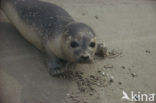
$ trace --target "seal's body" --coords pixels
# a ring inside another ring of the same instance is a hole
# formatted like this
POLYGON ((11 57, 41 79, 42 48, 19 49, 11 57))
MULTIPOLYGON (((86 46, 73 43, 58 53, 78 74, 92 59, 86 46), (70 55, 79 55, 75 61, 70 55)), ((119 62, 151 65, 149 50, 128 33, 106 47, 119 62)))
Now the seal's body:
POLYGON ((87 63, 92 61, 96 50, 95 34, 91 27, 83 23, 76 22, 64 9, 54 4, 49 3, 37 0, 2 0, 1 2, 1 6, 3 10, 9 19, 15 26, 20 32, 23 37, 35 46, 46 53, 47 54, 49 59, 48 66, 51 74, 54 75, 60 73, 62 69, 60 68, 66 67, 67 64, 80 62, 81 63, 87 63))

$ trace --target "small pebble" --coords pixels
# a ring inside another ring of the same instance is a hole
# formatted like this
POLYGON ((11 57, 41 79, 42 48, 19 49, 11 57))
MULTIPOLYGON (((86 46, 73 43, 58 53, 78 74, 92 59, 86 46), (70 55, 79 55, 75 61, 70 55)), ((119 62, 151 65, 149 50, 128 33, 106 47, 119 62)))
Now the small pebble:
POLYGON ((105 75, 105 72, 102 72, 102 75, 105 75))
POLYGON ((125 66, 121 66, 122 70, 123 69, 127 68, 125 66))
POLYGON ((122 85, 122 82, 118 82, 119 85, 122 85))
POLYGON ((98 72, 99 74, 104 76, 105 74, 105 72, 99 71, 98 72))
POLYGON ((132 77, 137 77, 137 74, 135 73, 131 73, 132 77))
POLYGON ((111 83, 114 82, 114 76, 110 76, 110 81, 111 83))
POLYGON ((101 73, 100 69, 98 72, 97 70, 97 73, 101 73))
POLYGON ((94 93, 89 93, 90 96, 94 95, 92 94, 94 93))
POLYGON ((150 50, 146 50, 146 53, 150 53, 150 50))
POLYGON ((99 19, 99 17, 97 16, 93 16, 97 19, 99 19))

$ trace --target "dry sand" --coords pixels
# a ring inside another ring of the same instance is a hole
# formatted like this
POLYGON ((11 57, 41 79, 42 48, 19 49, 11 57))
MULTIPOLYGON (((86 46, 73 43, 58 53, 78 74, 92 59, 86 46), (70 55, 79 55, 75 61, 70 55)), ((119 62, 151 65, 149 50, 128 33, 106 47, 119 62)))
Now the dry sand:
MULTIPOLYGON (((70 75, 72 75, 72 79, 56 78, 50 76, 47 71, 44 60, 44 55, 21 37, 17 31, 10 23, 6 22, 1 22, 0 25, 0 95, 3 100, 3 103, 131 103, 128 101, 121 101, 122 93, 123 89, 129 95, 131 91, 145 93, 156 93, 156 31, 156 1, 152 0, 113 0, 84 0, 43 0, 46 1, 56 3, 68 11, 72 15, 75 20, 83 22, 88 24, 93 27, 97 35, 97 40, 105 42, 109 50, 114 49, 122 53, 116 57, 107 57, 104 59, 97 58, 94 64, 90 64, 78 65, 75 73, 70 75)), ((154 102, 139 102, 142 103, 156 103, 156 98, 154 102)), ((5 21, 5 18, 2 19, 0 21, 5 21)))

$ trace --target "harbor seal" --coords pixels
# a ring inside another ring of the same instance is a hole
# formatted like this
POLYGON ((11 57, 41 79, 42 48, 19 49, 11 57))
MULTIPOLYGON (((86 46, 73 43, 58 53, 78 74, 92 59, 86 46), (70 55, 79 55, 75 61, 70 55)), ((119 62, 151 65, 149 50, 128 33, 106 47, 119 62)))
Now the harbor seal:
POLYGON ((48 59, 47 60, 48 69, 50 74, 54 76, 64 72, 66 69, 67 71, 71 64, 72 65, 76 63, 90 63, 94 60, 94 56, 97 50, 96 35, 93 29, 88 25, 84 23, 78 22, 73 19, 67 11, 60 7, 54 4, 37 0, 1 0, 1 6, 4 12, 7 16, 8 18, 18 30, 25 39, 31 43, 36 47, 42 51, 46 53, 48 59))

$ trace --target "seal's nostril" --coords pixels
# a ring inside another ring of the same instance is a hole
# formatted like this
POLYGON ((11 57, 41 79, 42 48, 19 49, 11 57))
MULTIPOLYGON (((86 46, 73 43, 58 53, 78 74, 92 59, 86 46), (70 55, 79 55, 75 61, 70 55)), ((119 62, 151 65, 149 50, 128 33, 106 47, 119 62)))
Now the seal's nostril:
POLYGON ((86 60, 90 59, 89 58, 89 56, 81 56, 81 59, 86 60))

